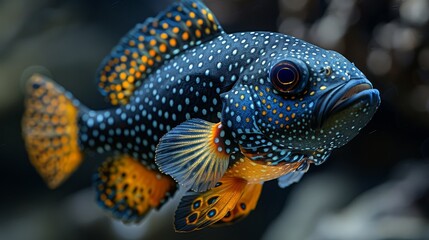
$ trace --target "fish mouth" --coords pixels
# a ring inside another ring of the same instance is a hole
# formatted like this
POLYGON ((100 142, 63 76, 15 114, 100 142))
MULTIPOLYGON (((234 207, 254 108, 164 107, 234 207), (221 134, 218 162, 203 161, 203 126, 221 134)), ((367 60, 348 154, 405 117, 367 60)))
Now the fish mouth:
POLYGON ((316 108, 319 113, 316 118, 314 122, 316 128, 321 128, 326 120, 333 115, 358 104, 363 102, 367 103, 371 106, 378 107, 380 103, 380 99, 378 90, 374 89, 371 83, 367 79, 364 78, 360 79, 352 79, 346 83, 335 87, 329 90, 324 95, 318 103, 316 108))

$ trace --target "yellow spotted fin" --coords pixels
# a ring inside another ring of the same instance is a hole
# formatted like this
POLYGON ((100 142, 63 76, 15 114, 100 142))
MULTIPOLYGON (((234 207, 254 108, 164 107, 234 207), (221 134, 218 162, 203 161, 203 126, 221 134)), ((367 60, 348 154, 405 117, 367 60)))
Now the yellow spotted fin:
POLYGON ((255 209, 261 193, 263 184, 261 183, 254 184, 249 184, 245 186, 244 192, 234 208, 225 215, 222 219, 215 223, 215 226, 234 223, 246 217, 249 213, 255 209))
POLYGON ((78 120, 80 103, 72 97, 72 95, 46 77, 35 73, 28 81, 26 87, 25 111, 23 116, 22 125, 23 136, 29 157, 30 161, 45 181, 50 188, 55 188, 59 185, 80 165, 83 156, 78 141, 78 120))
POLYGON ((223 177, 216 185, 215 187, 203 193, 199 193, 190 191, 183 197, 176 211, 174 224, 175 226, 175 230, 179 232, 188 232, 201 229, 211 225, 217 222, 226 216, 231 211, 235 208, 242 195, 247 183, 247 181, 241 178, 229 177, 223 177))
POLYGON ((226 143, 232 142, 227 138, 227 134, 221 123, 213 123, 199 119, 191 119, 174 128, 162 137, 156 150, 155 161, 161 171, 173 177, 179 184, 187 189, 191 189, 198 192, 202 192, 213 187, 223 175, 226 171, 228 167, 231 150, 226 143))
POLYGON ((169 197, 173 195, 176 189, 176 184, 173 179, 154 170, 149 169, 138 161, 127 155, 119 155, 104 162, 96 174, 94 184, 97 194, 97 201, 100 206, 107 211, 114 217, 124 222, 140 222, 149 211, 154 208, 159 209, 169 197))
POLYGON ((120 104, 126 104, 134 91, 141 85, 146 76, 152 72, 166 60, 170 59, 182 51, 190 48, 203 42, 213 39, 223 33, 223 30, 211 12, 204 4, 197 0, 182 0, 173 4, 166 10, 154 18, 147 19, 144 23, 138 25, 124 36, 120 42, 104 60, 100 66, 98 72, 98 85, 102 94, 106 96, 113 105, 120 104))

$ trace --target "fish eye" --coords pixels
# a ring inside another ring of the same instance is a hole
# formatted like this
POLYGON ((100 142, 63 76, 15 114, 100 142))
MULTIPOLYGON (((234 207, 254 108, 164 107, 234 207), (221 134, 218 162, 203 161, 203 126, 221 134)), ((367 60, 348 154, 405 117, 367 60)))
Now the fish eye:
POLYGON ((308 75, 306 68, 306 66, 302 61, 298 60, 284 60, 279 62, 273 66, 270 72, 270 78, 272 83, 276 90, 282 93, 289 94, 298 93, 302 91, 305 87, 307 85, 308 75))

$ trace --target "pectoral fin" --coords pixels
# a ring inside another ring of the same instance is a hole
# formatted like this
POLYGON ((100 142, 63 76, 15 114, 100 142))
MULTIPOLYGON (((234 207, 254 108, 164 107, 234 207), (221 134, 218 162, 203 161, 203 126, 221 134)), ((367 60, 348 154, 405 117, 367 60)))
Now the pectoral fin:
POLYGON ((179 125, 162 137, 156 151, 155 161, 161 171, 173 177, 180 185, 198 192, 203 192, 213 187, 223 175, 228 167, 230 150, 228 145, 232 142, 227 138, 227 134, 223 128, 221 123, 213 123, 198 119, 191 119, 179 125))
POLYGON ((303 171, 295 170, 283 176, 278 179, 278 183, 279 187, 284 188, 288 187, 289 186, 294 183, 299 182, 303 175, 304 175, 305 171, 303 171))

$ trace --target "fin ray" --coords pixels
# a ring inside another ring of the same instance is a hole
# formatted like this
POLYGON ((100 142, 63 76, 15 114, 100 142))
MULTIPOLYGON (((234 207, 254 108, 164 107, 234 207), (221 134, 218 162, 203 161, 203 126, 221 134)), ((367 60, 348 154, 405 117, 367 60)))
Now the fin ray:
POLYGON ((182 0, 182 1, 174 3, 165 11, 161 13, 154 18, 148 18, 143 24, 139 24, 131 30, 121 39, 119 43, 103 61, 99 68, 97 79, 99 88, 101 92, 113 105, 122 104, 126 104, 134 91, 141 85, 146 76, 155 70, 164 60, 168 60, 182 51, 191 47, 212 39, 223 33, 223 30, 209 9, 202 2, 195 0, 182 0))
POLYGON ((97 201, 102 208, 110 212, 110 214, 124 222, 138 222, 142 220, 148 211, 154 208, 159 209, 164 203, 176 190, 176 184, 170 177, 163 175, 157 171, 149 169, 136 160, 127 155, 120 155, 104 162, 99 169, 94 181, 97 192, 97 201))
POLYGON ((55 188, 70 176, 81 163, 83 156, 78 141, 78 130, 79 104, 69 93, 46 77, 35 73, 29 80, 26 87, 27 93, 25 104, 26 104, 25 110, 22 122, 22 127, 23 135, 30 161, 45 181, 50 188, 55 188))
POLYGON ((201 229, 213 224, 222 219, 227 213, 233 209, 240 198, 247 183, 244 179, 231 177, 223 177, 217 184, 217 186, 203 193, 194 192, 190 191, 183 197, 176 211, 175 218, 175 229, 179 232, 188 232, 201 229))
POLYGON ((216 124, 199 119, 191 119, 181 124, 173 129, 162 137, 156 151, 155 161, 161 171, 171 176, 180 184, 195 191, 201 192, 214 187, 217 182, 223 175, 228 167, 229 159, 228 149, 226 148, 220 135, 223 130, 220 123, 216 124), (188 135, 191 137, 182 137, 188 135))
POLYGON ((248 215, 255 209, 261 193, 263 184, 261 182, 256 184, 248 184, 245 188, 241 197, 238 201, 234 208, 230 211, 219 221, 214 225, 216 226, 226 224, 231 224, 243 219, 248 215))

